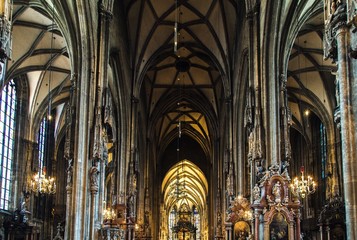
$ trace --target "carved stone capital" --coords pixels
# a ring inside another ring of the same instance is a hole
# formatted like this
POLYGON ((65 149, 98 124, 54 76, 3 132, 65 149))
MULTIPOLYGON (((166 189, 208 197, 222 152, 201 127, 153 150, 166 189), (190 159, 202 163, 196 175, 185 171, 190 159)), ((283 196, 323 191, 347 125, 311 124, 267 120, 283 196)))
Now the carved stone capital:
POLYGON ((103 16, 106 21, 111 21, 113 18, 113 13, 104 7, 103 3, 100 3, 99 6, 99 12, 101 16, 103 16))
POLYGON ((90 190, 92 194, 96 194, 98 192, 99 186, 99 175, 98 164, 97 160, 94 160, 93 165, 90 169, 89 175, 90 179, 90 190))
POLYGON ((11 33, 11 23, 12 22, 8 21, 4 16, 0 18, 0 61, 4 63, 9 57, 10 53, 10 49, 11 33))
POLYGON ((326 21, 325 22, 325 26, 324 47, 324 56, 326 59, 329 58, 333 59, 333 61, 337 61, 337 48, 336 37, 338 30, 342 28, 347 26, 347 16, 346 5, 345 3, 341 3, 335 8, 333 10, 326 21))

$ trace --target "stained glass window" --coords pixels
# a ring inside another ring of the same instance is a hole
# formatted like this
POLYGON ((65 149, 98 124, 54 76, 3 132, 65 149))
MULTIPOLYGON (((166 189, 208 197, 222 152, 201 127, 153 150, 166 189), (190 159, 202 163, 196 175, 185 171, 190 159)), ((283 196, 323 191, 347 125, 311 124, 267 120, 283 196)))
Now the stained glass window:
POLYGON ((13 154, 14 150, 15 128, 16 110, 16 89, 13 80, 12 80, 3 88, 0 100, 1 101, 0 106, 0 151, 1 171, 0 175, 1 179, 0 208, 4 210, 9 210, 9 204, 11 195, 12 171, 14 156, 13 154))

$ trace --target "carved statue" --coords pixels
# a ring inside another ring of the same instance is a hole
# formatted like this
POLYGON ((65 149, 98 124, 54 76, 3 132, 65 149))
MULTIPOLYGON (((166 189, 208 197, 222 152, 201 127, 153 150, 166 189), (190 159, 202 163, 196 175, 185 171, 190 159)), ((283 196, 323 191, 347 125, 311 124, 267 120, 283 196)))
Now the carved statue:
POLYGON ((253 131, 251 132, 250 133, 248 139, 248 157, 252 158, 254 149, 253 150, 254 146, 254 135, 253 131))
MULTIPOLYGON (((348 12, 350 13, 350 14, 349 18, 352 23, 356 29, 357 25, 357 0, 351 0, 351 3, 349 4, 350 8, 348 12)), ((355 28, 354 30, 356 30, 355 28)))
POLYGON ((94 161, 94 165, 91 167, 90 172, 90 178, 91 190, 98 190, 98 177, 99 171, 97 165, 97 161, 94 161))
POLYGON ((227 190, 226 190, 228 195, 231 196, 234 194, 233 178, 233 174, 230 174, 230 172, 227 176, 226 182, 227 186, 227 190))
POLYGON ((256 170, 256 181, 259 182, 260 182, 264 175, 264 167, 262 165, 261 161, 257 160, 259 161, 256 161, 255 172, 256 170))
POLYGON ((248 89, 247 94, 247 102, 245 108, 244 122, 244 126, 248 129, 249 132, 251 132, 253 127, 253 110, 254 112, 253 99, 254 97, 252 92, 251 89, 248 89))
POLYGON ((332 0, 332 1, 330 5, 330 13, 332 16, 335 12, 337 7, 336 0, 332 0))
POLYGON ((255 185, 252 192, 253 192, 253 197, 254 203, 259 203, 259 201, 261 196, 260 195, 260 189, 258 185, 259 184, 255 184, 255 185))
POLYGON ((332 0, 330 4, 330 13, 327 17, 325 21, 325 26, 324 47, 324 57, 333 59, 334 63, 337 59, 337 49, 335 36, 336 32, 335 27, 341 24, 340 20, 344 18, 345 17, 336 17, 339 16, 344 16, 346 13, 346 4, 341 2, 340 0, 332 0))
POLYGON ((275 201, 276 203, 280 203, 281 201, 281 186, 280 181, 277 181, 272 190, 272 192, 275 197, 275 201))
POLYGON ((130 217, 134 217, 135 215, 135 195, 130 195, 129 199, 128 200, 129 215, 130 217))
POLYGON ((271 171, 267 170, 263 173, 264 175, 260 178, 259 182, 260 184, 264 183, 267 179, 269 179, 270 176, 270 172, 271 171))
POLYGON ((67 170, 67 186, 71 186, 72 184, 73 168, 72 163, 71 165, 72 159, 71 159, 68 161, 69 163, 67 170))
POLYGON ((336 75, 336 78, 334 82, 335 84, 335 94, 336 102, 336 106, 339 106, 340 104, 340 88, 339 79, 336 75))
POLYGON ((282 164, 282 172, 281 176, 285 177, 287 180, 290 180, 290 177, 288 171, 289 162, 288 161, 284 161, 282 164))
POLYGON ((108 140, 108 136, 106 131, 103 127, 101 135, 101 151, 102 159, 106 164, 108 160, 108 146, 107 148, 108 140))

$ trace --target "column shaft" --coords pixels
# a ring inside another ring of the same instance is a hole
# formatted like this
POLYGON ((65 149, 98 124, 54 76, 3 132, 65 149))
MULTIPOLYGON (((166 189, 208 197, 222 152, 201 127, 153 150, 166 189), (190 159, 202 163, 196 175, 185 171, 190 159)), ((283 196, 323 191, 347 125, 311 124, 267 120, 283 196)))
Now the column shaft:
POLYGON ((347 236, 351 239, 357 239, 357 200, 356 196, 357 192, 357 167, 356 163, 357 159, 357 148, 355 140, 355 130, 352 110, 351 91, 349 72, 349 62, 347 50, 347 46, 349 46, 347 37, 348 31, 346 26, 339 27, 336 33, 338 60, 338 76, 340 92, 341 126, 341 138, 342 160, 344 179, 344 193, 345 199, 347 236))

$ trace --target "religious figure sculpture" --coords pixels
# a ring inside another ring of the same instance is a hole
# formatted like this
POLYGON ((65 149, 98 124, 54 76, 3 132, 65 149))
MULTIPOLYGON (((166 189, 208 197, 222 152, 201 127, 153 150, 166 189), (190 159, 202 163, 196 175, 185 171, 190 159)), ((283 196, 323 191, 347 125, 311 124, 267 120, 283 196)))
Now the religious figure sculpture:
POLYGON ((272 190, 272 192, 275 198, 275 202, 278 203, 282 202, 281 201, 281 186, 280 181, 277 181, 272 190))
POLYGON ((258 185, 259 184, 255 184, 255 185, 252 192, 253 192, 253 197, 254 203, 259 203, 259 201, 261 196, 260 195, 260 189, 258 185))
POLYGON ((72 163, 72 159, 69 159, 68 161, 67 176, 67 186, 71 187, 72 185, 73 168, 72 163))
POLYGON ((91 191, 96 192, 98 191, 98 177, 99 171, 97 165, 97 161, 94 161, 94 165, 91 167, 90 172, 90 187, 91 191))
POLYGON ((248 142, 248 156, 251 160, 253 156, 254 146, 254 135, 253 131, 249 133, 248 142))

